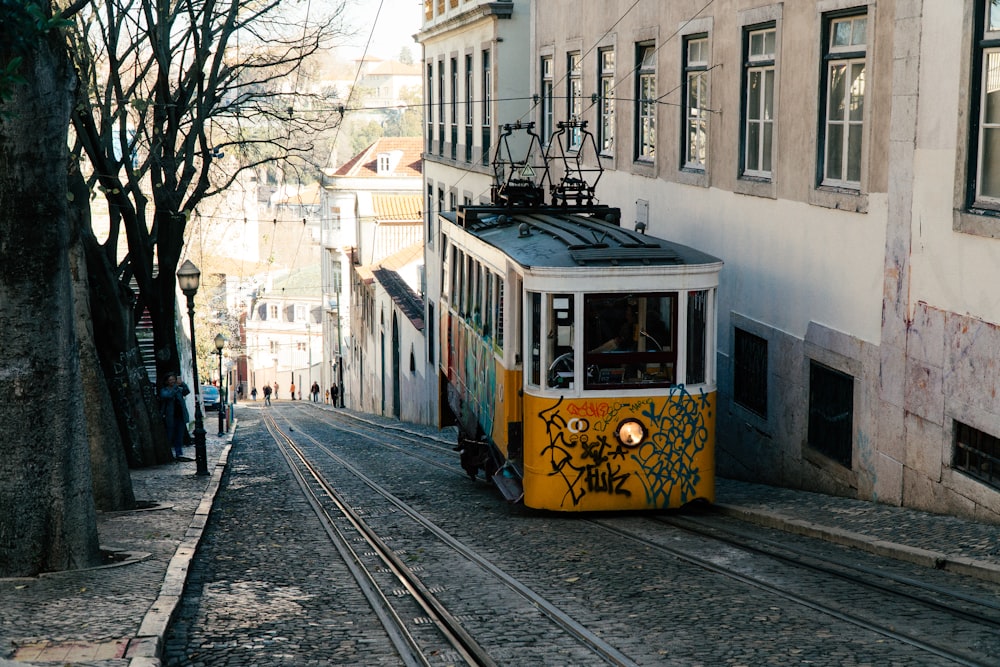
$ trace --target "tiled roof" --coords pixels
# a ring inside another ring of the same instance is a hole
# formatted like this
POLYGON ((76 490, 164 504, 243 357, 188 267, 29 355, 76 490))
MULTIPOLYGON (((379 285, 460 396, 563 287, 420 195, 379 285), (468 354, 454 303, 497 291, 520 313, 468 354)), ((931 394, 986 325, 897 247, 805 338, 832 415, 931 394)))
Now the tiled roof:
POLYGON ((377 156, 381 153, 389 153, 395 151, 402 151, 402 157, 398 164, 389 176, 394 177, 420 177, 422 173, 421 157, 423 146, 423 137, 383 137, 349 160, 335 171, 333 176, 368 177, 377 176, 377 156))
POLYGON ((422 221, 422 197, 418 194, 407 195, 397 194, 385 194, 373 193, 372 198, 375 214, 380 222, 411 221, 422 221))

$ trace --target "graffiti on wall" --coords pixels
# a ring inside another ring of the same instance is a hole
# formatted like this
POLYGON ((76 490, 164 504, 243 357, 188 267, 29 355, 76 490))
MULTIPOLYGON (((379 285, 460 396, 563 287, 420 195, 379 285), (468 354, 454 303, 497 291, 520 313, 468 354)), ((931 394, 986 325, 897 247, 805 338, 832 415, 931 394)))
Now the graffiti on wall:
POLYGON ((713 407, 704 391, 697 396, 690 395, 683 386, 675 386, 659 407, 647 397, 630 403, 616 400, 592 400, 564 404, 563 398, 537 414, 544 425, 548 441, 542 452, 551 466, 549 475, 565 484, 564 504, 578 505, 587 494, 632 495, 637 485, 631 481, 636 478, 650 506, 668 506, 671 496, 676 493, 682 503, 694 498, 701 476, 695 457, 708 446, 710 436, 708 422, 713 407), (638 448, 625 448, 612 433, 622 418, 639 415, 649 429, 648 437, 638 448))

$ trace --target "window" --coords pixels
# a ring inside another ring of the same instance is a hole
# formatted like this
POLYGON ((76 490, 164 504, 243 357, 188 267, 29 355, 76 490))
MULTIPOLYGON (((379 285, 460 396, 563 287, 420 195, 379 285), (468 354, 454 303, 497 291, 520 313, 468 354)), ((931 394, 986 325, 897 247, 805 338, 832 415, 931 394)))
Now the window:
POLYGON ((269 342, 269 352, 272 354, 277 354, 279 350, 279 346, 277 341, 271 340, 269 342))
POLYGON ((437 212, 434 206, 434 187, 432 183, 428 183, 427 186, 426 206, 427 214, 427 244, 433 246, 432 240, 434 235, 434 223, 437 212))
POLYGON ((530 368, 526 376, 530 385, 540 386, 541 344, 541 293, 529 292, 527 296, 530 309, 530 323, 528 346, 531 351, 530 368))
POLYGON ((703 35, 685 39, 685 76, 684 80, 685 94, 683 147, 684 145, 683 166, 687 169, 705 171, 707 162, 708 116, 709 112, 708 101, 708 37, 703 35))
POLYGON ((956 421, 954 425, 953 446, 953 467, 962 472, 995 488, 1000 489, 1000 439, 970 426, 956 421))
POLYGON ((653 44, 639 44, 637 48, 636 98, 638 102, 636 106, 636 139, 635 158, 642 160, 652 160, 655 156, 655 145, 656 141, 655 128, 657 103, 656 98, 656 51, 653 44))
POLYGON ((615 53, 613 48, 600 49, 598 58, 600 70, 599 75, 600 103, 600 122, 598 126, 598 142, 601 154, 612 155, 614 147, 614 125, 615 103, 614 95, 615 53))
POLYGON ((464 108, 465 112, 464 117, 464 135, 465 147, 464 158, 466 162, 472 162, 473 134, 473 90, 474 86, 473 77, 473 59, 471 54, 465 56, 465 87, 464 108))
POLYGON ((438 62, 438 124, 438 154, 444 156, 445 130, 445 103, 444 99, 445 83, 445 71, 443 60, 438 62))
POLYGON ((583 308, 585 389, 604 389, 668 387, 675 383, 676 341, 677 293, 642 293, 625 296, 611 296, 599 294, 585 294, 583 308))
MULTIPOLYGON (((583 109, 583 96, 581 64, 580 52, 569 52, 567 56, 568 95, 567 102, 567 120, 572 121, 578 121, 582 119, 583 109)), ((582 142, 582 134, 580 128, 572 128, 570 138, 569 150, 579 150, 582 142)))
POLYGON ((808 442, 810 446, 840 464, 848 468, 852 466, 853 396, 853 378, 811 360, 810 365, 809 388, 808 442))
POLYGON ((483 88, 481 97, 482 101, 482 135, 481 139, 482 149, 482 165, 489 164, 489 158, 491 143, 492 101, 492 85, 491 52, 485 49, 482 53, 482 86, 483 88))
POLYGON ((823 129, 823 168, 821 184, 829 186, 860 190, 862 155, 862 139, 865 93, 865 72, 867 17, 863 15, 830 19, 828 31, 825 77, 825 115, 823 129))
POLYGON ((553 294, 546 297, 548 308, 547 318, 546 353, 542 362, 546 365, 546 385, 551 388, 574 388, 574 314, 575 298, 573 294, 553 294))
POLYGON ((979 0, 976 11, 975 54, 973 62, 973 92, 971 96, 973 107, 970 117, 972 128, 970 135, 968 205, 979 204, 993 209, 1000 208, 1000 4, 994 0, 979 0))
POLYGON ((269 305, 268 310, 268 318, 266 319, 273 320, 277 320, 279 316, 279 310, 277 305, 269 305))
POLYGON ((541 59, 541 111, 540 134, 542 142, 547 145, 550 139, 553 129, 553 82, 552 57, 545 57, 541 59))
POLYGON ((770 179, 772 170, 773 112, 773 91, 775 76, 775 27, 748 31, 745 43, 745 101, 743 135, 743 175, 770 179))
MULTIPOLYGON (((433 105, 432 105, 427 113, 426 122, 426 152, 431 153, 433 149, 433 105)), ((434 99, 433 72, 433 62, 427 62, 427 69, 426 94, 426 99, 432 103, 434 99)))
POLYGON ((762 417, 767 419, 767 360, 768 344, 767 340, 736 327, 734 340, 733 363, 734 372, 733 385, 734 402, 762 417))
POLYGON ((299 322, 306 320, 306 306, 299 304, 294 305, 294 321, 299 322))
POLYGON ((459 98, 458 87, 459 78, 458 67, 458 62, 456 58, 450 58, 450 65, 451 87, 449 103, 451 107, 450 114, 450 156, 453 160, 457 158, 458 129, 458 102, 459 98))
POLYGON ((688 292, 686 379, 686 385, 700 384, 706 382, 707 362, 707 354, 708 290, 688 292))

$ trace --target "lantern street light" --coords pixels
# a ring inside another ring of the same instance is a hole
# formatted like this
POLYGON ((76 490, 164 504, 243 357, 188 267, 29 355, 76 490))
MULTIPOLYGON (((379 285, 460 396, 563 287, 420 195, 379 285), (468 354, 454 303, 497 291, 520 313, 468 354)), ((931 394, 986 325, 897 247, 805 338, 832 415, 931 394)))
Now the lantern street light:
POLYGON ((223 372, 223 361, 222 354, 226 340, 223 334, 219 332, 213 340, 219 356, 219 387, 220 399, 218 409, 219 437, 223 437, 225 434, 224 412, 225 400, 223 372))
POLYGON ((197 365, 197 357, 195 339, 194 312, 194 298, 199 286, 201 272, 188 258, 176 272, 178 285, 187 299, 190 326, 192 358, 195 392, 195 426, 193 435, 195 450, 197 475, 208 475, 206 445, 206 433, 204 429, 201 407, 200 383, 197 365))

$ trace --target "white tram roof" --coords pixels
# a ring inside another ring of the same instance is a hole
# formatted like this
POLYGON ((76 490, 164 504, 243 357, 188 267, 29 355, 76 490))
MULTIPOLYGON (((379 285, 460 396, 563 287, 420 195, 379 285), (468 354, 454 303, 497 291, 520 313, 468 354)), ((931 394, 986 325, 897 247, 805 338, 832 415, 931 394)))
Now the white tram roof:
POLYGON ((619 227, 620 210, 604 206, 517 208, 482 206, 461 207, 458 212, 443 212, 441 216, 499 250, 524 268, 545 267, 687 266, 722 264, 720 259, 691 247, 619 227))

